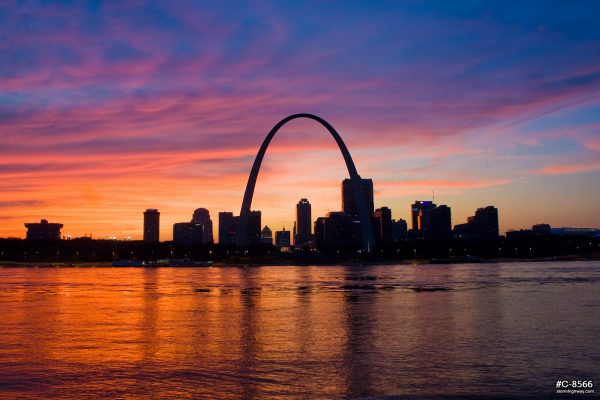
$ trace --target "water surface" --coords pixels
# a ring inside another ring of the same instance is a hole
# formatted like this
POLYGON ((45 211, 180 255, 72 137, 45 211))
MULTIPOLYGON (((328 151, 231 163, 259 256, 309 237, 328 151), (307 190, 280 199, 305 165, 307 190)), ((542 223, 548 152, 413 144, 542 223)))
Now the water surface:
POLYGON ((600 386, 600 263, 596 262, 505 263, 501 264, 215 268, 0 268, 0 398, 127 399, 170 398, 364 398, 448 396, 465 397, 523 396, 554 397, 556 379, 592 380, 600 386))

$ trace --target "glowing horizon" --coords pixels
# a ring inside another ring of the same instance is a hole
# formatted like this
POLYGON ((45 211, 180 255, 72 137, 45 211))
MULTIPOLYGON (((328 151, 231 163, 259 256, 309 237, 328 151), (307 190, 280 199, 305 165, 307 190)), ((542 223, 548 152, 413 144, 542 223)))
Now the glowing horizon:
MULTIPOLYGON (((173 223, 189 221, 195 208, 209 209, 217 238, 219 210, 239 213, 246 181, 259 145, 273 125, 287 115, 305 111, 323 117, 337 129, 353 155, 360 176, 374 180, 376 207, 389 206, 393 217, 410 221, 410 203, 431 198, 452 208, 452 225, 462 223, 479 207, 495 205, 499 210, 501 232, 547 222, 553 226, 600 226, 600 45, 600 29, 595 22, 600 6, 581 3, 567 5, 530 2, 517 8, 498 2, 438 5, 415 3, 265 3, 255 7, 224 2, 214 7, 171 1, 168 8, 152 1, 128 1, 117 4, 15 3, 0 7, 0 31, 7 40, 0 49, 0 237, 25 237, 24 223, 46 219, 64 224, 63 234, 142 238, 143 210, 156 207, 161 213, 161 240, 171 240, 173 223)), ((348 174, 334 142, 316 123, 296 120, 282 129, 268 150, 258 181, 252 208, 263 212, 263 226, 292 228, 296 201, 306 197, 312 204, 313 218, 341 208, 340 184, 348 174)))

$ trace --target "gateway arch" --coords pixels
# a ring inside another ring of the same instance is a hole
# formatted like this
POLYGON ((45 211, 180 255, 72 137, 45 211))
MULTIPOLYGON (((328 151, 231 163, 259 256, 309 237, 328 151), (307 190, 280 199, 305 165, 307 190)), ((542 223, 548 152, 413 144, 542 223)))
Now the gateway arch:
POLYGON ((273 127, 263 142, 258 152, 251 170, 246 187, 240 213, 237 229, 237 241, 238 245, 244 246, 248 244, 247 235, 248 219, 257 178, 263 158, 272 139, 282 126, 292 120, 300 118, 307 118, 318 122, 326 128, 335 140, 341 152, 347 167, 351 181, 353 193, 356 200, 360 223, 362 236, 362 249, 368 252, 372 250, 374 245, 374 238, 371 220, 371 216, 368 211, 366 199, 363 193, 361 177, 358 174, 355 166, 347 147, 338 133, 328 122, 318 116, 306 113, 300 113, 291 115, 283 119, 273 127))

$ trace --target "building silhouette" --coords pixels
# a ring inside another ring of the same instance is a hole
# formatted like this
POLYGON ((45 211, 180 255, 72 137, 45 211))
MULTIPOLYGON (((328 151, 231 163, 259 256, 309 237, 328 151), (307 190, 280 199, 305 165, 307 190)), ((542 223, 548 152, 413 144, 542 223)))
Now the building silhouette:
POLYGON ((498 210, 492 206, 490 206, 476 209, 475 215, 471 216, 467 218, 467 223, 454 225, 453 236, 460 239, 486 239, 497 238, 499 235, 498 210))
POLYGON ((224 244, 228 245, 232 244, 236 244, 235 234, 237 229, 235 218, 232 212, 219 212, 219 218, 218 239, 220 244, 224 244))
POLYGON ((499 231, 498 212, 497 208, 492 206, 488 206, 483 208, 478 208, 475 213, 475 227, 476 237, 484 239, 489 238, 495 238, 499 236, 499 231))
POLYGON ((35 240, 60 240, 61 236, 61 232, 60 231, 64 224, 56 223, 50 223, 45 219, 41 219, 40 223, 26 223, 24 224, 27 229, 26 239, 35 240))
POLYGON ((203 243, 204 230, 204 226, 202 224, 190 222, 183 222, 179 223, 175 223, 173 226, 173 242, 177 244, 184 245, 194 245, 203 243))
POLYGON ((266 244, 273 244, 273 238, 272 231, 266 224, 265 226, 261 232, 261 243, 266 244))
POLYGON ((319 217, 315 222, 315 229, 314 227, 316 245, 321 248, 328 247, 359 247, 362 240, 360 226, 360 222, 353 217, 343 212, 330 212, 324 217, 319 217))
POLYGON ((280 250, 283 248, 289 248, 291 244, 291 238, 290 231, 287 231, 284 227, 282 231, 276 231, 275 236, 275 243, 276 247, 280 250))
POLYGON ((548 224, 536 224, 532 226, 532 230, 536 235, 541 236, 547 236, 551 234, 551 226, 548 224))
POLYGON ((375 242, 381 245, 386 245, 392 242, 393 238, 392 231, 392 215, 391 210, 387 207, 383 207, 376 209, 373 215, 373 226, 374 232, 375 242))
MULTIPOLYGON (((342 211, 354 218, 358 218, 358 210, 351 183, 351 179, 344 179, 342 183, 342 211)), ((372 179, 361 179, 362 183, 362 188, 366 201, 368 214, 373 216, 374 210, 374 206, 373 183, 372 179)))
POLYGON ((202 243, 214 243, 213 236, 213 224, 208 210, 204 208, 199 208, 194 211, 191 223, 197 224, 201 224, 203 226, 202 243))
POLYGON ((190 222, 175 223, 173 226, 173 241, 178 244, 188 245, 197 244, 213 244, 212 221, 208 210, 203 208, 197 208, 194 212, 190 222))
POLYGON ((303 198, 296 204, 296 220, 294 232, 294 244, 297 246, 302 246, 310 242, 312 238, 312 228, 311 205, 309 201, 305 198, 303 198))
POLYGON ((438 206, 431 201, 416 201, 411 206, 412 230, 412 237, 416 239, 432 239, 437 240, 444 239, 448 239, 452 237, 451 211, 450 207, 443 205, 438 206))
POLYGON ((392 219, 392 241, 396 243, 406 240, 408 236, 407 222, 403 219, 399 219, 398 221, 392 219))
POLYGON ((416 238, 424 238, 428 237, 429 233, 430 221, 430 216, 431 210, 437 206, 431 201, 415 201, 411 206, 412 230, 413 236, 416 238))
POLYGON ((251 211, 248 213, 247 236, 247 241, 248 245, 256 245, 261 243, 261 211, 251 211))
POLYGON ((451 209, 451 208, 445 205, 441 205, 431 209, 430 214, 428 238, 436 240, 444 240, 452 238, 451 209))
POLYGON ((159 224, 160 214, 157 209, 147 209, 144 213, 144 227, 143 238, 144 242, 153 243, 159 243, 159 224))

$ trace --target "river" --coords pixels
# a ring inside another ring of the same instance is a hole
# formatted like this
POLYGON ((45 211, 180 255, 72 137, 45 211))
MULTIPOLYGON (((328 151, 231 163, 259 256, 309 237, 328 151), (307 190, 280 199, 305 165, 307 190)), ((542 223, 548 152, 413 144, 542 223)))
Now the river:
POLYGON ((0 268, 0 398, 88 399, 231 398, 413 398, 436 397, 461 398, 528 397, 555 398, 557 380, 586 380, 600 386, 600 261, 432 265, 302 266, 171 268, 0 268))

